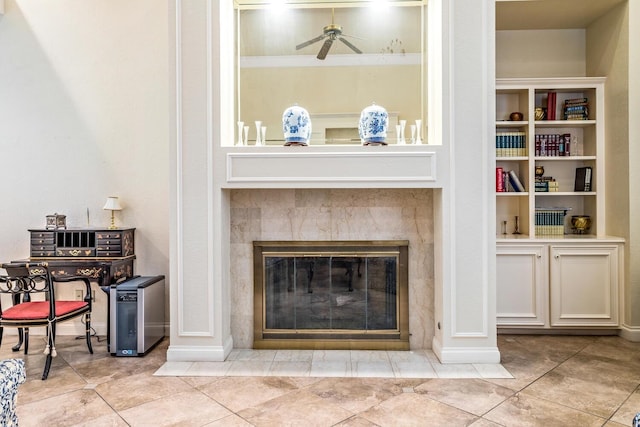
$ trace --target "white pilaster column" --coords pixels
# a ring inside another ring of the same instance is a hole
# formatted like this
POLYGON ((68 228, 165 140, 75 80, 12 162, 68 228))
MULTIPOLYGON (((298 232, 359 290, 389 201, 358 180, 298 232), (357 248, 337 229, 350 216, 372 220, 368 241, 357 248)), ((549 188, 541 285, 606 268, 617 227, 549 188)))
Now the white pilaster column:
POLYGON ((495 5, 493 0, 430 0, 430 44, 435 42, 431 37, 440 38, 437 48, 429 52, 438 56, 430 58, 429 72, 441 75, 440 95, 431 99, 430 112, 440 110, 439 126, 443 145, 448 146, 450 158, 447 184, 441 191, 436 207, 437 238, 441 246, 437 253, 436 265, 435 314, 436 331, 433 343, 433 350, 443 363, 498 363, 501 357, 497 347, 496 325, 495 264, 495 211, 493 175, 495 160, 493 156, 495 113, 495 5))
POLYGON ((232 349, 229 321, 228 270, 225 266, 226 258, 221 249, 221 242, 230 241, 223 221, 229 216, 224 213, 228 205, 219 187, 214 184, 214 150, 221 145, 221 79, 222 69, 220 55, 221 48, 220 27, 223 17, 232 22, 232 3, 207 0, 176 0, 171 3, 175 25, 171 34, 175 55, 175 111, 174 136, 171 142, 171 237, 170 344, 167 354, 168 361, 223 361, 232 349))

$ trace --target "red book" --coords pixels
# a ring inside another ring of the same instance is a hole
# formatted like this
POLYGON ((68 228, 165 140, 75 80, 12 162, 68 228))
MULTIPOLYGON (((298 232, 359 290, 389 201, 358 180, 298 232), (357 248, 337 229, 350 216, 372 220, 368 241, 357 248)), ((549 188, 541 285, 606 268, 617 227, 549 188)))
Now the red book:
POLYGON ((504 176, 503 172, 504 172, 502 167, 497 167, 496 170, 496 192, 503 192, 505 191, 504 182, 504 176))
POLYGON ((556 120, 556 93, 554 92, 548 92, 547 101, 547 120, 556 120))

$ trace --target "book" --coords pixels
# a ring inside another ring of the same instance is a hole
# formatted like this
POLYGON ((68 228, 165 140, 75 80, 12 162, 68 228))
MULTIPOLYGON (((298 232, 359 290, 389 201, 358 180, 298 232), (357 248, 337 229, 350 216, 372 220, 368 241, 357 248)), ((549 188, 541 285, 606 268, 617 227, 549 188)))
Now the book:
POLYGON ((515 192, 524 192, 525 190, 524 186, 523 185, 515 172, 516 171, 511 170, 508 174, 509 178, 509 181, 515 192))
POLYGON ((503 175, 504 171, 502 167, 496 167, 496 192, 505 192, 505 186, 504 179, 503 175))
POLYGON ((549 91, 547 95, 547 120, 556 120, 556 92, 549 91))
POLYGON ((574 188, 574 191, 577 192, 591 191, 591 176, 592 168, 587 166, 588 167, 580 167, 576 168, 574 188))
POLYGON ((585 191, 591 191, 591 179, 592 171, 591 167, 587 167, 585 179, 585 191))

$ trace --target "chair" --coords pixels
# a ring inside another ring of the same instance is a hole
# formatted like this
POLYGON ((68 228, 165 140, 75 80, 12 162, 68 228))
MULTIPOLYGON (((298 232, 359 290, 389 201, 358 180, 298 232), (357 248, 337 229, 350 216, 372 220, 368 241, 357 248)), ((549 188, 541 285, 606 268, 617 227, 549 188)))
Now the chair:
MULTIPOLYGON (((12 303, 10 307, 4 308, 0 298, 0 343, 1 345, 4 327, 14 327, 24 331, 25 355, 28 350, 28 335, 30 327, 46 327, 47 342, 44 352, 46 357, 42 380, 47 379, 51 365, 52 358, 56 356, 55 341, 56 323, 84 316, 85 319, 87 347, 92 355, 90 318, 92 307, 90 282, 88 278, 79 276, 57 276, 50 274, 46 261, 40 263, 13 263, 1 264, 0 267, 6 271, 6 275, 0 275, 0 295, 8 294, 12 303), (56 299, 54 283, 80 281, 84 282, 86 292, 83 300, 71 301, 56 299)), ((12 349, 18 351, 20 343, 12 349)))

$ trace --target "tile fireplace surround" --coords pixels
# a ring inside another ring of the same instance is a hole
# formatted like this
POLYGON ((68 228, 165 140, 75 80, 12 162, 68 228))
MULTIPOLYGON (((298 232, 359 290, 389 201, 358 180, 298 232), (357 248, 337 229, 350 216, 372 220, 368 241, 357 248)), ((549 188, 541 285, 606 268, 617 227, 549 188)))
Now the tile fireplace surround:
POLYGON ((411 349, 430 349, 434 333, 434 250, 433 189, 245 189, 239 190, 229 190, 231 203, 230 227, 231 283, 231 331, 235 348, 244 349, 252 348, 253 332, 253 240, 305 241, 324 240, 409 240, 409 328, 411 349))

